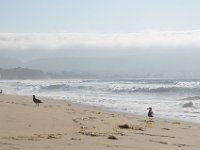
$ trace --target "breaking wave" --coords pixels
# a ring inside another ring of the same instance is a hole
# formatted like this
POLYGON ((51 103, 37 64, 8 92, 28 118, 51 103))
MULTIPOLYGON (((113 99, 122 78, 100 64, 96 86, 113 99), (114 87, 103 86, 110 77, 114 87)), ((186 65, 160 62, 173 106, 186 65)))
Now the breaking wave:
POLYGON ((58 84, 54 85, 42 86, 40 88, 41 91, 45 90, 46 91, 51 90, 49 91, 54 90, 58 90, 56 91, 60 90, 64 90, 63 91, 71 89, 70 88, 70 86, 65 84, 58 84))
POLYGON ((193 94, 198 93, 200 93, 200 88, 196 88, 195 86, 195 88, 179 87, 123 87, 118 86, 114 87, 111 87, 107 90, 113 92, 117 92, 124 93, 122 92, 135 93, 133 92, 142 93, 195 93, 193 94))
POLYGON ((180 99, 182 102, 182 108, 193 108, 195 110, 199 110, 200 108, 200 96, 189 96, 187 97, 186 97, 182 99, 180 99))
POLYGON ((96 88, 91 86, 87 86, 75 85, 61 84, 57 84, 55 85, 41 86, 40 89, 40 91, 49 91, 47 90, 52 91, 64 91, 79 90, 83 90, 88 91, 97 89, 96 88))
MULTIPOLYGON (((200 93, 200 87, 196 87, 192 88, 184 87, 146 87, 135 86, 119 85, 103 86, 93 85, 83 85, 77 84, 73 85, 69 84, 54 84, 50 85, 41 85, 40 88, 41 91, 52 91, 54 90, 59 91, 74 90, 91 91, 91 92, 95 90, 96 92, 96 90, 104 92, 121 93, 148 93, 165 94, 171 93, 171 94, 175 93, 179 93, 179 94, 183 93, 198 94, 200 93)), ((200 99, 200 96, 196 96, 198 97, 187 97, 183 100, 187 100, 200 99)))
POLYGON ((187 97, 180 100, 200 100, 200 96, 191 96, 187 97))

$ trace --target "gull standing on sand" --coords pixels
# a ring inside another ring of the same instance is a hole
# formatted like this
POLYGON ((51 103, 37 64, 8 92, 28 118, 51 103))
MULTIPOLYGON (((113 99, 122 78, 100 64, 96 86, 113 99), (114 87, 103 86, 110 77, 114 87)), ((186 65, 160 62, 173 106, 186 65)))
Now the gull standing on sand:
POLYGON ((150 110, 148 112, 148 114, 149 120, 153 120, 154 113, 153 112, 151 107, 150 107, 146 109, 150 110))
POLYGON ((35 98, 35 95, 33 95, 33 102, 37 105, 39 106, 39 103, 44 103, 40 100, 35 98))

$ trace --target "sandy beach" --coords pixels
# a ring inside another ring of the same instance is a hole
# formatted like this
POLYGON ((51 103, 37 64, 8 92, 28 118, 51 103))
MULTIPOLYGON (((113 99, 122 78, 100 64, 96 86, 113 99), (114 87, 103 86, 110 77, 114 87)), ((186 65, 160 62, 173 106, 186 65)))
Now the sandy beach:
POLYGON ((105 149, 120 150, 166 150, 200 150, 200 124, 196 123, 162 119, 154 118, 154 122, 149 122, 147 117, 136 116, 132 115, 116 113, 104 111, 98 108, 83 106, 60 100, 53 100, 42 97, 37 97, 44 102, 38 106, 35 105, 32 100, 32 96, 23 96, 0 94, 0 150, 60 150, 101 150, 105 149))

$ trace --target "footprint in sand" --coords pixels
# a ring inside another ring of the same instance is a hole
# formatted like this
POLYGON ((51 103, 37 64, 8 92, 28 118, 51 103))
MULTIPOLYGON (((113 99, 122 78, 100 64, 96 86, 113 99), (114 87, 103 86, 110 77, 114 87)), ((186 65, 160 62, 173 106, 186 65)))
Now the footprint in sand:
POLYGON ((20 150, 20 148, 11 146, 8 148, 16 150, 20 150))
POLYGON ((28 137, 29 136, 18 136, 16 137, 4 137, 1 139, 5 139, 18 140, 16 141, 21 140, 25 140, 34 141, 38 141, 40 140, 36 137, 32 136, 28 137))

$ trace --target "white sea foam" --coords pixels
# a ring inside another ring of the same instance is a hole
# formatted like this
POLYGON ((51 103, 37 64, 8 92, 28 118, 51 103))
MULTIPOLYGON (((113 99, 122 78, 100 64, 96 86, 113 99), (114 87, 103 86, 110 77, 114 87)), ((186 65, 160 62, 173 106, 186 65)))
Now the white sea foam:
POLYGON ((146 115, 147 111, 146 108, 151 106, 157 117, 163 117, 194 121, 196 122, 200 122, 200 80, 143 80, 145 79, 137 80, 83 80, 71 79, 67 80, 61 79, 63 80, 0 80, 0 89, 3 89, 4 94, 5 93, 23 95, 29 95, 46 96, 75 102, 90 105, 102 107, 113 111, 117 111, 138 114, 142 115, 146 115))

